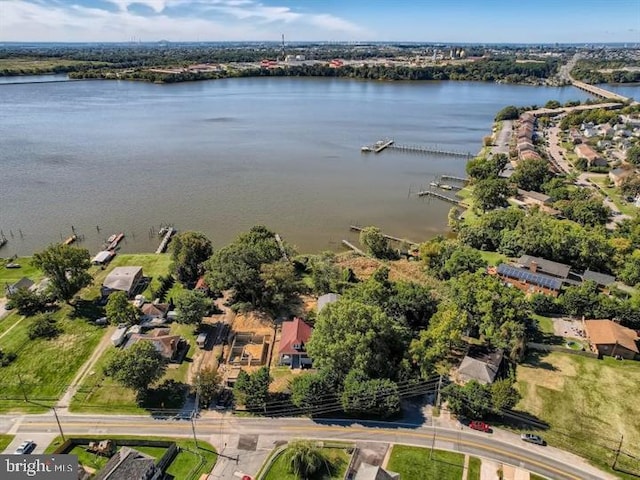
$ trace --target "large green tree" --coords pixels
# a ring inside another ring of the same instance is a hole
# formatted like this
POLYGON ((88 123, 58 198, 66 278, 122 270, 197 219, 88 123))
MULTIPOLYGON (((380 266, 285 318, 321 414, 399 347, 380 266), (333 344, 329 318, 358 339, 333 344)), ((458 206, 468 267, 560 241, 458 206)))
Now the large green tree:
POLYGON ((89 252, 85 249, 62 244, 52 244, 42 252, 34 253, 32 261, 32 265, 43 271, 50 281, 49 287, 52 294, 57 300, 69 302, 78 291, 91 283, 92 278, 88 271, 91 266, 89 252))
POLYGON ((260 268, 259 278, 262 283, 263 287, 261 294, 260 305, 271 314, 275 316, 295 298, 301 287, 300 283, 297 278, 295 270, 291 263, 284 261, 278 261, 273 263, 263 264, 260 268))
POLYGON ((172 269, 179 281, 184 284, 189 286, 193 285, 204 271, 203 264, 213 253, 212 243, 203 233, 191 231, 179 232, 174 236, 171 243, 172 257, 172 269))
POLYGON ((380 229, 374 226, 370 226, 362 229, 359 238, 360 242, 369 254, 377 258, 384 259, 389 258, 393 255, 389 245, 389 241, 383 235, 380 229))
POLYGON ((283 453, 283 459, 289 470, 292 473, 298 478, 302 480, 306 480, 311 478, 317 473, 321 471, 325 464, 326 460, 318 446, 308 441, 297 440, 299 441, 292 441, 283 453))
POLYGON ((207 409, 209 407, 215 398, 220 388, 221 382, 221 377, 217 370, 211 366, 207 366, 198 372, 195 379, 193 389, 199 396, 200 407, 207 409))
POLYGON ((467 163, 466 171, 469 176, 476 180, 483 180, 491 178, 497 178, 499 175, 505 168, 508 162, 508 157, 503 154, 497 154, 489 157, 478 157, 471 160, 467 163))
POLYGON ((177 314, 177 320, 179 323, 199 325, 204 317, 211 307, 211 301, 206 295, 199 291, 191 290, 185 290, 178 295, 175 301, 175 303, 177 314))
POLYGON ((389 379, 370 379, 363 372, 356 370, 352 370, 345 379, 343 391, 341 397, 342 407, 346 413, 358 415, 377 416, 375 417, 386 418, 395 415, 400 412, 400 398, 397 384, 389 379))
MULTIPOLYGON (((256 226, 251 228, 249 232, 241 234, 234 242, 215 252, 205 265, 207 273, 206 277, 207 283, 212 289, 217 290, 234 289, 234 303, 247 303, 256 308, 263 308, 263 293, 265 286, 261 274, 261 266, 282 260, 282 252, 273 232, 262 226, 256 226)), ((293 250, 285 244, 285 249, 289 257, 293 256, 293 250)))
POLYGON ((314 360, 314 364, 317 368, 330 370, 340 377, 344 377, 352 369, 359 369, 372 378, 394 378, 398 373, 397 366, 404 353, 408 340, 408 330, 400 323, 386 315, 379 307, 364 304, 348 299, 340 299, 338 302, 328 305, 320 312, 311 338, 307 346, 308 353, 314 360))
POLYGON ((138 322, 140 312, 128 299, 127 292, 119 291, 113 293, 110 295, 106 305, 105 310, 108 321, 112 324, 119 324, 132 325, 138 322))
POLYGON ((493 409, 492 406, 491 392, 486 386, 479 384, 476 380, 472 380, 461 386, 453 383, 442 389, 442 396, 447 401, 448 407, 453 413, 464 416, 471 419, 481 419, 488 415, 493 409))
POLYGON ((337 401, 337 396, 334 385, 334 380, 331 374, 325 370, 321 370, 316 372, 302 375, 296 375, 292 380, 290 385, 291 393, 291 400, 294 405, 308 414, 313 414, 321 409, 329 403, 337 401))
POLYGON ((126 350, 118 352, 105 367, 105 373, 113 378, 125 387, 135 390, 138 394, 142 393, 149 388, 149 386, 158 380, 164 375, 167 365, 166 359, 161 355, 152 343, 148 342, 138 342, 126 350))
POLYGON ((547 182, 552 176, 550 171, 548 161, 541 159, 529 159, 519 161, 511 178, 511 181, 515 182, 519 188, 528 191, 533 191, 540 192, 543 184, 547 182))
POLYGON ((264 412, 267 405, 269 385, 272 379, 266 366, 261 368, 250 374, 242 370, 239 375, 234 385, 234 396, 237 402, 245 405, 246 409, 253 412, 264 412))
POLYGON ((506 179, 498 178, 489 178, 475 183, 473 193, 474 206, 483 211, 493 210, 499 207, 504 207, 508 206, 508 198, 514 195, 515 191, 510 185, 506 179))

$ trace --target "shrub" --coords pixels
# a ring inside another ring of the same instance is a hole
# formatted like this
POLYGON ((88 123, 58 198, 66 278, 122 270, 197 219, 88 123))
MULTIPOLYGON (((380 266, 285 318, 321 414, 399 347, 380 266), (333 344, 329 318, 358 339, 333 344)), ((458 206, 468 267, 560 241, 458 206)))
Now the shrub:
POLYGON ((17 354, 13 352, 5 352, 1 350, 0 351, 0 367, 4 367, 9 365, 11 363, 17 358, 17 354))
POLYGON ((62 331, 57 322, 57 320, 46 314, 35 319, 28 328, 28 335, 30 339, 42 338, 49 339, 57 337, 62 331))

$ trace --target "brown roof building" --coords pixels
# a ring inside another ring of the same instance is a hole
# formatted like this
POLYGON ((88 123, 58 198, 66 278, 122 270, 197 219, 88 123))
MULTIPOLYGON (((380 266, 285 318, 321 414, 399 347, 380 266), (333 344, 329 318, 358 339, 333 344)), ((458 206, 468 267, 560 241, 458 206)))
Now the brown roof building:
POLYGON ((639 355, 638 343, 638 336, 635 331, 622 326, 617 323, 610 320, 584 320, 585 331, 590 343, 592 350, 602 356, 619 356, 626 359, 634 359, 639 355))
POLYGON ((135 343, 142 341, 151 342, 159 353, 170 362, 177 362, 181 361, 181 347, 185 345, 185 340, 181 337, 177 335, 170 335, 170 329, 158 329, 149 334, 144 334, 136 333, 132 334, 127 344, 127 348, 135 343))
POLYGON ((282 323, 282 331, 279 352, 281 365, 287 365, 293 368, 310 367, 312 363, 306 352, 306 345, 311 337, 313 330, 311 326, 299 318, 296 318, 292 321, 286 321, 282 323))
POLYGON ((605 159, 601 157, 599 153, 594 150, 589 145, 585 144, 578 144, 574 150, 578 157, 586 159, 589 166, 605 166, 609 163, 605 159))

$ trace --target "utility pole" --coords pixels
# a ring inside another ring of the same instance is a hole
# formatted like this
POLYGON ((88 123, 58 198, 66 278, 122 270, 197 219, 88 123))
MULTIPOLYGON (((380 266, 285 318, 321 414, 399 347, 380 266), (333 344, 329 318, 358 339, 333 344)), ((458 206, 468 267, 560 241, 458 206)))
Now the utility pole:
MULTIPOLYGON (((33 401, 30 401, 27 396, 24 386, 22 378, 18 371, 18 377, 20 384, 21 390, 23 394, 25 402, 40 406, 46 406, 33 401)), ((59 429, 61 438, 62 438, 63 442, 66 441, 57 412, 55 406, 51 406, 53 412, 59 429)))
POLYGON ((63 442, 66 441, 65 438, 57 413, 56 408, 54 407, 52 407, 53 412, 59 429, 61 437, 63 442))
POLYGON ((22 379, 22 378, 19 372, 17 372, 21 390, 24 397, 24 401, 27 403, 29 402, 27 396, 22 379))
POLYGON ((198 445, 195 427, 195 423, 199 408, 199 401, 200 379, 200 373, 199 370, 196 379, 196 385, 195 406, 191 416, 191 420, 193 436, 196 449, 199 449, 198 445))
POLYGON ((615 470, 616 465, 621 449, 623 442, 623 435, 621 435, 621 437, 620 442, 616 451, 616 452, 612 466, 612 469, 615 470))
POLYGON ((435 407, 439 408, 440 404, 440 392, 442 384, 442 373, 439 378, 437 390, 437 394, 435 407))

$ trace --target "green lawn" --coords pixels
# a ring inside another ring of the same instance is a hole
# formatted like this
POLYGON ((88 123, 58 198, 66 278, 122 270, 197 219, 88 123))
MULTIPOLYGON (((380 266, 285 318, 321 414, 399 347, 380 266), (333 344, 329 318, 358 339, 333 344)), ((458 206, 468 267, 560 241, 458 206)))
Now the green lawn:
MULTIPOLYGON (((516 408, 541 418, 550 425, 550 430, 537 432, 552 445, 570 451, 588 459, 604 470, 611 472, 610 466, 621 435, 625 435, 622 451, 640 457, 640 402, 632 401, 637 395, 637 387, 640 383, 640 362, 628 361, 617 361, 608 357, 602 360, 555 352, 529 358, 517 368, 517 387, 523 397, 516 408)), ((632 465, 629 456, 620 455, 618 463, 629 470, 639 473, 637 465, 632 465)), ((616 471, 622 478, 628 478, 616 471)))
MULTIPOLYGON (((197 449, 193 440, 177 439, 166 437, 138 437, 110 435, 106 437, 102 436, 84 436, 87 438, 101 440, 108 438, 116 441, 126 439, 146 439, 175 441, 180 448, 180 452, 170 465, 166 472, 179 480, 197 480, 200 475, 210 472, 215 464, 217 457, 216 449, 208 443, 199 440, 197 449)), ((101 468, 106 462, 105 458, 95 456, 86 452, 83 446, 76 446, 70 453, 79 455, 80 462, 93 468, 101 468)), ((157 447, 132 447, 155 458, 160 458, 166 449, 157 447)), ((57 437, 46 449, 44 453, 50 453, 63 443, 61 437, 57 437)))
POLYGON ((14 439, 14 435, 2 434, 0 434, 0 454, 4 451, 13 440, 14 439))
MULTIPOLYGON (((46 407, 25 403, 23 397, 25 393, 29 400, 51 405, 61 396, 80 367, 90 355, 99 342, 105 330, 90 323, 89 319, 82 316, 74 318, 72 308, 64 304, 54 315, 63 331, 61 335, 51 340, 40 339, 32 340, 28 339, 28 327, 33 321, 32 317, 16 322, 15 327, 0 339, 0 349, 16 352, 19 356, 12 364, 2 369, 2 388, 0 392, 0 412, 17 411, 44 411, 46 407)), ((2 322, 12 321, 16 317, 12 315, 2 322)))
POLYGON ((0 336, 1 336, 14 325, 24 317, 18 313, 16 309, 9 314, 0 320, 0 336))
POLYGON ((536 314, 533 314, 533 318, 537 321, 539 329, 542 333, 550 335, 554 335, 554 331, 553 322, 552 318, 536 314))
MULTIPOLYGON (((87 296, 94 298, 100 296, 100 287, 103 281, 106 277, 115 267, 124 266, 138 266, 142 267, 144 276, 150 278, 151 282, 142 293, 150 301, 150 290, 157 290, 160 284, 157 279, 160 275, 165 276, 169 273, 169 269, 171 262, 171 255, 166 254, 118 254, 109 264, 105 270, 97 267, 93 267, 94 281, 91 287, 87 289, 87 296)), ((182 287, 176 283, 170 290, 167 299, 171 295, 175 296, 181 291, 182 287)))
MULTIPOLYGON (((22 268, 12 269, 6 268, 6 264, 10 262, 6 259, 0 259, 0 285, 5 286, 5 284, 12 284, 24 277, 30 278, 32 281, 37 282, 43 278, 42 272, 31 264, 32 257, 19 257, 11 262, 19 264, 22 268)), ((4 289, 2 292, 2 296, 4 296, 4 289)))
POLYGON ((470 457, 469 459, 468 480, 480 480, 481 470, 481 460, 476 457, 470 457))
MULTIPOLYGON (((341 480, 344 476, 351 456, 345 450, 338 448, 322 448, 323 455, 324 454, 331 472, 331 474, 326 467, 316 474, 308 480, 341 480)), ((298 477, 288 471, 288 466, 283 460, 283 456, 279 455, 268 470, 263 477, 264 480, 298 480, 298 477)))
POLYGON ((387 469, 400 474, 403 480, 460 480, 462 476, 464 463, 464 454, 435 450, 430 458, 431 449, 425 448, 398 445, 394 445, 391 454, 387 469))
MULTIPOLYGON (((121 350, 111 346, 98 360, 93 370, 94 374, 86 377, 71 402, 70 409, 75 412, 129 413, 136 414, 144 414, 148 411, 138 406, 136 402, 135 393, 131 390, 124 387, 110 378, 104 375, 103 368, 115 354, 121 350)), ((193 326, 174 323, 171 327, 171 333, 183 336, 190 343, 190 348, 183 362, 179 365, 170 364, 161 382, 167 379, 171 379, 186 383, 188 370, 190 365, 190 357, 196 349, 195 344, 195 337, 193 333, 193 326)))
POLYGON ((496 266, 500 264, 500 263, 504 263, 507 259, 507 257, 497 252, 481 251, 480 253, 482 258, 487 261, 489 266, 496 266))
POLYGON ((629 203, 624 199, 623 199, 619 189, 614 187, 609 187, 610 181, 608 177, 590 177, 590 179, 595 185, 596 183, 614 203, 622 213, 632 216, 636 214, 640 209, 629 203))

